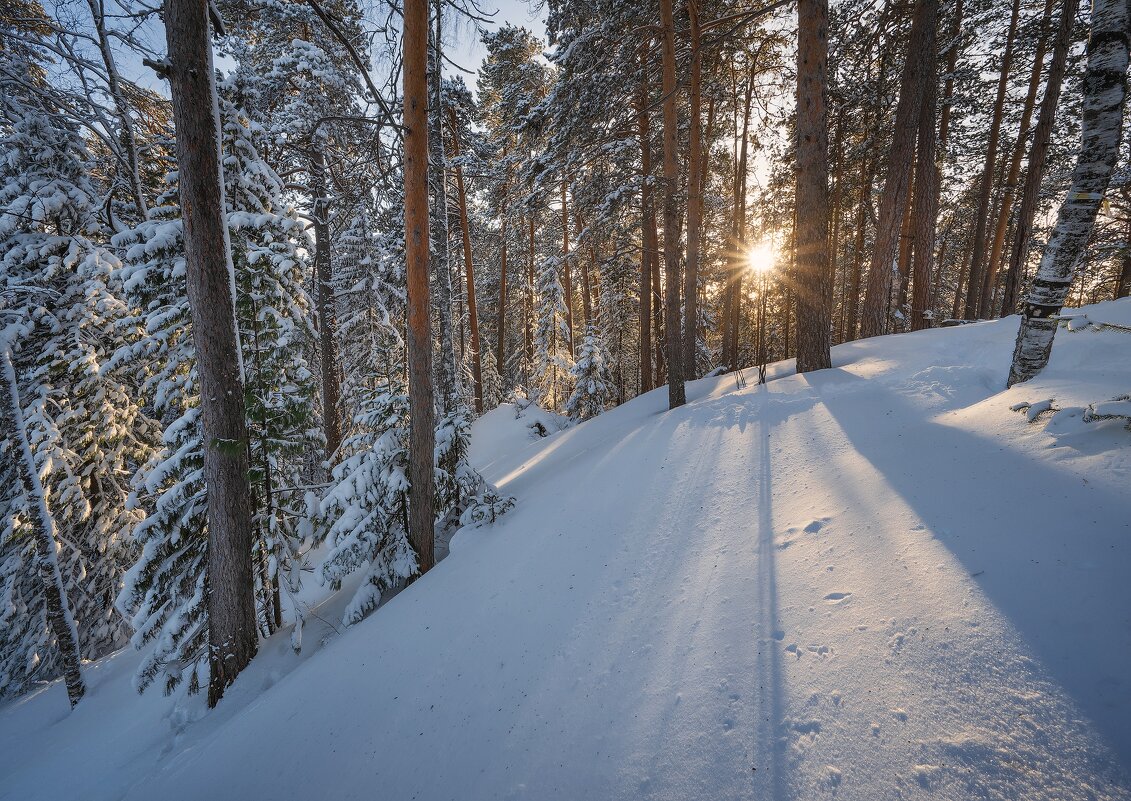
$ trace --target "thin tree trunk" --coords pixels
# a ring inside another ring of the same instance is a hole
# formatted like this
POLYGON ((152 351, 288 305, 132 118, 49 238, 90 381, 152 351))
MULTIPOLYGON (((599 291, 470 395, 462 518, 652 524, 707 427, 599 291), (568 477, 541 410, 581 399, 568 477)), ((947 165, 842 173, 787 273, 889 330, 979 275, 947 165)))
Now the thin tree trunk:
MULTIPOLYGON (((856 220, 850 283, 848 289, 848 306, 844 340, 849 341, 855 340, 858 334, 863 282, 863 264, 865 257, 867 223, 873 212, 871 199, 877 171, 878 155, 873 152, 861 158, 861 193, 856 220)), ((863 128, 866 134, 874 138, 878 135, 877 124, 884 110, 882 106, 887 83, 888 58, 880 58, 877 80, 876 103, 868 107, 863 128)), ((877 27, 882 29, 892 5, 889 1, 885 5, 877 27)))
POLYGON ((912 295, 910 314, 910 327, 913 332, 930 326, 931 278, 935 248, 940 171, 936 154, 936 112, 938 81, 937 70, 937 51, 934 34, 935 27, 931 26, 924 55, 925 90, 918 123, 915 175, 914 206, 912 214, 914 231, 913 260, 911 271, 912 295))
POLYGON ((641 46, 640 58, 641 78, 637 101, 637 115, 638 133, 641 151, 642 176, 641 195, 641 231, 642 241, 639 300, 639 327, 640 395, 654 388, 652 361, 652 288, 651 259, 656 246, 651 221, 654 217, 650 187, 651 171, 650 138, 648 114, 649 98, 648 78, 649 40, 645 39, 641 46))
POLYGON ((563 179, 560 185, 563 246, 562 251, 563 255, 562 260, 564 281, 563 288, 566 304, 567 346, 571 357, 576 357, 574 329, 572 272, 570 254, 568 199, 567 182, 563 179))
POLYGON ((87 0, 94 24, 99 49, 107 75, 107 86, 121 129, 122 140, 132 199, 140 219, 144 220, 148 212, 140 177, 138 148, 136 135, 125 97, 122 91, 117 67, 105 25, 105 9, 103 0, 87 0))
POLYGON ((968 320, 977 319, 984 275, 987 227, 990 214, 990 202, 1007 87, 1011 65, 1020 7, 1020 0, 1013 0, 1010 22, 1000 71, 996 98, 984 163, 980 177, 975 222, 975 228, 967 283, 964 318, 968 320))
POLYGON ((1046 0, 1040 26, 1040 31, 1022 113, 1005 183, 980 296, 977 316, 982 319, 993 314, 992 297, 997 280, 1013 202, 1020 174, 1020 170, 1040 82, 1046 50, 1054 0, 1046 0))
POLYGON ((321 378, 323 394, 323 410, 326 460, 330 461, 341 444, 341 429, 339 413, 340 395, 340 382, 336 344, 336 314, 334 306, 331 229, 329 222, 329 200, 327 186, 325 156, 321 150, 316 150, 313 157, 312 171, 314 200, 315 268, 317 291, 317 312, 319 325, 321 378))
MULTIPOLYGON (((475 279, 472 248, 467 211, 465 188, 461 165, 457 163, 454 169, 456 181, 465 270, 468 319, 472 357, 473 390, 476 415, 483 415, 483 396, 481 346, 475 288, 475 279)), ((449 108, 449 117, 452 128, 453 157, 458 160, 460 155, 458 128, 454 110, 449 108)))
POLYGON ((234 277, 224 209, 218 101, 214 91, 212 52, 206 0, 166 0, 165 11, 170 83, 180 178, 179 193, 183 217, 186 277, 200 389, 208 531, 207 598, 210 675, 208 701, 212 707, 257 652, 257 639, 252 562, 252 531, 242 367, 234 307, 234 277))
POLYGON ((502 212, 499 295, 498 306, 496 353, 496 368, 499 376, 505 375, 505 351, 507 286, 508 220, 505 203, 502 212))
POLYGON ((1051 140, 1057 107, 1066 69, 1068 53, 1072 43, 1072 31, 1075 21, 1078 0, 1064 0, 1055 40, 1049 71, 1027 160, 1026 175, 1017 216, 1017 223, 1005 279, 1001 307, 1001 317, 1015 313, 1022 278, 1028 256, 1030 238, 1037 210, 1045 163, 1051 140))
POLYGON ((48 626, 56 641, 69 702, 72 709, 85 694, 77 630, 61 574, 57 553, 57 533, 54 519, 47 505, 47 499, 31 449, 21 406, 12 355, 7 342, 0 341, 0 392, 10 440, 16 445, 15 466, 26 497, 32 507, 28 517, 34 540, 35 564, 42 585, 48 626))
MULTIPOLYGON (((888 317, 889 324, 885 326, 885 333, 894 333, 889 326, 892 319, 892 309, 902 312, 907 300, 907 292, 910 281, 913 238, 912 221, 912 212, 915 205, 915 199, 921 190, 914 181, 914 174, 909 194, 907 207, 901 227, 898 264, 898 285, 892 288, 894 297, 889 300, 888 317)), ((919 112, 922 117, 922 105, 919 112)))
POLYGON ((923 53, 929 37, 934 38, 929 29, 936 25, 937 0, 916 0, 907 51, 909 55, 905 62, 895 116, 893 137, 883 193, 881 197, 874 247, 868 277, 866 294, 861 317, 861 333, 864 338, 883 334, 886 326, 888 302, 897 255, 900 226, 909 196, 918 120, 923 98, 924 69, 919 54, 923 53))
MULTIPOLYGON (((833 301, 837 281, 841 211, 843 195, 843 165, 845 160, 841 154, 843 143, 843 132, 842 115, 838 115, 833 141, 832 154, 835 159, 833 170, 830 206, 829 273, 831 277, 830 320, 831 332, 840 332, 839 338, 832 333, 833 339, 843 339, 844 308, 842 302, 840 312, 840 326, 836 324, 836 305, 833 301)), ((761 326, 765 327, 765 304, 761 300, 762 291, 766 286, 766 281, 760 281, 760 305, 759 318, 761 326)), ((759 358, 764 360, 764 351, 759 358)), ((841 287, 846 283, 842 278, 841 287)), ((764 337, 764 331, 759 337, 764 337)))
POLYGON ((1065 302, 1119 154, 1123 112, 1127 87, 1128 43, 1131 9, 1125 0, 1094 0, 1087 66, 1083 85, 1082 142, 1070 189, 1059 211, 1057 221, 1044 252, 1023 312, 1008 381, 1009 386, 1028 380, 1040 372, 1048 362, 1057 325, 1056 316, 1065 302))
POLYGON ((660 0, 660 12, 662 32, 663 141, 664 211, 665 317, 666 354, 670 410, 686 404, 683 368, 683 351, 680 314, 680 232, 678 199, 677 195, 679 187, 677 96, 673 1, 660 0))
POLYGON ((534 278, 535 244, 535 211, 531 209, 528 220, 528 243, 526 284, 524 298, 524 335, 525 357, 528 365, 533 364, 533 346, 532 329, 533 307, 534 278))
POLYGON ((429 246, 428 93, 427 83, 428 21, 428 0, 404 0, 403 56, 405 224, 408 321, 407 326, 407 353, 411 417, 409 467, 409 539, 416 553, 419 573, 427 572, 434 564, 434 476, 435 418, 432 379, 432 349, 429 246))
MULTIPOLYGON (((583 330, 587 332, 593 323, 592 277, 596 269, 596 259, 595 250, 590 237, 587 243, 587 248, 589 255, 589 260, 580 259, 582 283, 581 289, 583 320, 583 330)), ((575 206, 575 233, 579 246, 586 227, 579 207, 575 206)))
MULTIPOLYGON (((1118 299, 1131 296, 1131 245, 1128 245, 1123 254, 1120 261, 1121 265, 1120 273, 1115 284, 1114 299, 1118 299)), ((1128 224, 1128 229, 1125 235, 1129 237, 1129 241, 1131 241, 1131 220, 1128 224)))
POLYGON ((832 278, 829 259, 828 127, 826 106, 828 42, 828 0, 798 0, 797 109, 797 167, 796 238, 797 260, 794 279, 797 295, 797 371, 801 373, 830 367, 832 278))
POLYGON ((428 109, 429 143, 429 175, 431 199, 430 212, 431 245, 430 256, 436 287, 436 299, 439 347, 436 384, 439 390, 439 409, 442 416, 446 416, 454 410, 457 401, 458 377, 454 344, 453 305, 453 288, 450 257, 446 171, 447 165, 443 135, 442 92, 442 26, 441 15, 443 0, 435 0, 434 30, 428 47, 428 89, 432 103, 428 109))
POLYGON ((689 97, 690 104, 687 218, 687 251, 684 281, 683 365, 687 378, 693 379, 697 376, 696 361, 697 350, 698 296, 698 281, 702 219, 702 200, 703 178, 701 116, 701 82, 702 60, 699 18, 699 0, 689 0, 688 7, 690 26, 691 67, 689 97))
POLYGON ((732 252, 728 256, 729 275, 724 296, 723 347, 723 362, 728 370, 738 369, 739 355, 738 351, 741 298, 741 285, 745 266, 746 240, 746 193, 749 123, 752 104, 753 80, 748 74, 743 103, 743 123, 737 159, 733 199, 732 238, 732 252))

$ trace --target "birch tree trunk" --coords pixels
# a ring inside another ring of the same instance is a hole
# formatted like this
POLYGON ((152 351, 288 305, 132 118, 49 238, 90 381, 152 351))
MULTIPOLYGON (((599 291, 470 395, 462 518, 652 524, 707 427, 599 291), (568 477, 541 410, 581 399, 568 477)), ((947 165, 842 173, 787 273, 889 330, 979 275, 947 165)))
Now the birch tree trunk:
POLYGON ((1009 386, 1028 380, 1037 374, 1048 362, 1057 325, 1056 316, 1066 300, 1118 156, 1127 83, 1129 27, 1131 23, 1131 7, 1126 0, 1094 0, 1087 54, 1087 66, 1083 85, 1082 142, 1070 189, 1059 210, 1056 224, 1045 250, 1023 311, 1008 381, 1009 386))
POLYGON ((1017 306, 1021 281, 1028 255, 1030 237, 1039 201, 1039 196, 1059 98, 1066 70, 1067 57, 1072 41, 1072 32, 1079 0, 1063 0, 1063 4, 1048 75, 1029 152, 1021 202, 1017 214, 1017 224, 1005 279, 1001 308, 1001 316, 1013 314, 1017 306))
POLYGON ((208 704, 213 707, 258 650, 252 562, 252 529, 247 450, 248 446, 242 368, 234 307, 234 275, 225 217, 220 154, 220 125, 206 0, 166 0, 165 15, 171 93, 180 179, 179 193, 183 217, 187 289, 200 385, 208 532, 207 599, 210 674, 208 704))
POLYGON ((57 534, 54 519, 47 505, 47 501, 31 449, 21 406, 12 355, 7 342, 0 341, 0 392, 3 409, 0 419, 6 420, 9 438, 16 446, 16 470, 30 506, 29 522, 33 532, 36 566, 42 585, 48 626, 59 649, 64 680, 70 705, 73 709, 86 692, 82 675, 78 634, 63 581, 57 555, 57 534))
POLYGON ((660 0, 662 36, 663 142, 664 208, 665 322, 669 409, 674 409, 686 403, 683 369, 683 351, 680 314, 680 230, 678 200, 677 194, 679 187, 677 96, 673 0, 660 0))
POLYGON ((428 94, 427 88, 428 0, 404 0, 403 54, 405 225, 408 316, 407 327, 407 354, 411 416, 409 472, 409 537, 417 556, 419 573, 426 573, 434 564, 434 510, 435 478, 434 474, 435 420, 432 374, 432 350, 429 243, 428 94))
POLYGON ((866 338, 883 334, 886 328, 888 305, 897 256, 902 219, 908 200, 912 175, 913 156, 923 95, 924 69, 918 54, 923 53, 929 26, 936 25, 935 15, 930 13, 932 4, 929 0, 917 0, 908 41, 908 57, 905 62, 895 116, 894 131, 883 192, 881 196, 874 245, 867 282, 867 288, 861 316, 861 335, 866 338))
POLYGON ((830 367, 832 284, 829 257, 828 127, 826 102, 828 45, 828 0, 798 0, 797 107, 797 211, 795 284, 797 295, 797 371, 801 373, 830 367))

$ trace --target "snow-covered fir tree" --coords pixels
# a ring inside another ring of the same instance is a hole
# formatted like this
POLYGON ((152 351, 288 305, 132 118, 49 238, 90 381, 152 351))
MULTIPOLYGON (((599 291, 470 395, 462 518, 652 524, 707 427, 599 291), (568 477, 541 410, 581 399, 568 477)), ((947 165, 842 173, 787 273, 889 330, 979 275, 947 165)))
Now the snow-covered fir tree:
MULTIPOLYGON (((198 390, 184 275, 182 227, 173 172, 168 192, 143 224, 114 240, 126 253, 121 275, 143 334, 119 352, 118 360, 144 369, 144 391, 164 425, 163 449, 136 474, 136 493, 149 514, 134 533, 143 551, 118 599, 119 608, 133 617, 135 646, 152 645, 136 676, 142 690, 160 675, 168 692, 188 674, 192 690, 205 679, 207 540, 198 390)), ((305 362, 311 337, 305 253, 309 248, 301 223, 282 197, 282 181, 260 157, 254 140, 261 130, 245 118, 231 102, 221 100, 226 210, 235 271, 237 319, 244 368, 255 527, 252 556, 257 567, 258 613, 264 633, 270 633, 281 620, 280 589, 298 589, 300 538, 310 533, 296 488, 303 484, 304 453, 319 441, 311 415, 312 375, 305 362)))
POLYGON ((574 420, 587 420, 603 412, 615 400, 616 390, 610 370, 611 359, 602 337, 595 325, 589 325, 580 345, 577 359, 571 371, 574 387, 573 391, 565 406, 566 413, 574 420))
POLYGON ((112 288, 111 273, 118 264, 113 254, 98 244, 105 234, 95 219, 100 203, 89 174, 90 157, 79 130, 63 115, 52 90, 44 86, 32 93, 4 80, 0 110, 0 346, 12 352, 16 394, 21 405, 23 432, 10 430, 17 422, 6 415, 0 422, 0 463, 4 464, 0 490, 0 695, 17 694, 34 682, 55 678, 61 667, 48 622, 39 562, 48 556, 38 552, 30 518, 41 499, 28 497, 12 472, 18 441, 26 437, 55 529, 57 557, 65 595, 73 614, 81 657, 93 659, 125 643, 130 629, 111 604, 135 552, 129 533, 141 516, 127 504, 130 474, 148 454, 155 431, 140 410, 129 377, 107 364, 122 335, 117 323, 126 310, 112 288))
POLYGON ((328 525, 328 536, 331 547, 321 565, 321 577, 335 587, 339 587, 343 578, 358 570, 365 570, 360 585, 344 611, 343 622, 348 625, 356 622, 379 603, 381 594, 417 573, 417 560, 407 536, 408 460, 408 399, 403 389, 390 382, 373 389, 361 390, 361 410, 352 421, 356 432, 342 442, 342 458, 333 470, 331 490, 322 499, 319 512, 328 525))
POLYGON ((570 392, 570 378, 573 362, 568 345, 569 337, 565 296, 558 274, 561 259, 551 258, 543 262, 537 276, 535 287, 536 321, 533 337, 534 361, 529 392, 534 401, 550 411, 559 411, 568 399, 570 392))

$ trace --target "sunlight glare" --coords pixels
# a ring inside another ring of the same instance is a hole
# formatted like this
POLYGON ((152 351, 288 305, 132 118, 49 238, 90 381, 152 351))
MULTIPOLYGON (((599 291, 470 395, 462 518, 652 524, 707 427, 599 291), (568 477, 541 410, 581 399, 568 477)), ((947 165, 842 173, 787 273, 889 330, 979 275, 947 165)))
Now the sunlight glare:
POLYGON ((776 262, 776 255, 771 246, 767 243, 763 242, 754 245, 748 250, 746 255, 747 267, 751 272, 758 273, 762 273, 770 271, 774 266, 776 262))

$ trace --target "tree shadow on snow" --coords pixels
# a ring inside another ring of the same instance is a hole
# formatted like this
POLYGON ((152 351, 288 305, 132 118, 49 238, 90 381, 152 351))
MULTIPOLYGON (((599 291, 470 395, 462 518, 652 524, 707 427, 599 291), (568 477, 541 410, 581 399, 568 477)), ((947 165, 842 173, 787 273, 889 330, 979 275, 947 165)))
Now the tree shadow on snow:
MULTIPOLYGON (((1131 582, 1127 575, 1131 520, 1128 501, 1091 484, 1085 506, 1076 491, 1079 477, 960 429, 923 419, 925 414, 888 385, 867 398, 850 399, 837 391, 848 383, 866 391, 868 381, 838 368, 814 374, 813 388, 858 453, 868 460, 926 527, 956 557, 992 604, 1008 619, 1049 676, 1065 691, 1118 755, 1125 774, 1131 765, 1131 682, 1128 677, 1131 648, 1127 615, 1131 605, 1131 582), (1096 563, 1097 554, 1110 554, 1111 561, 1096 563)), ((877 499, 877 513, 883 514, 883 499, 877 499)), ((996 393, 986 388, 985 398, 996 393)))

